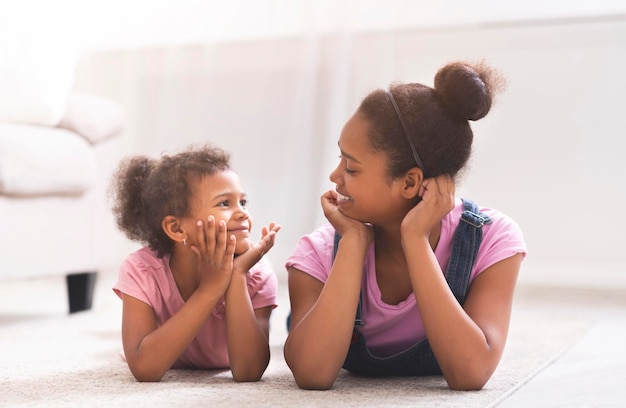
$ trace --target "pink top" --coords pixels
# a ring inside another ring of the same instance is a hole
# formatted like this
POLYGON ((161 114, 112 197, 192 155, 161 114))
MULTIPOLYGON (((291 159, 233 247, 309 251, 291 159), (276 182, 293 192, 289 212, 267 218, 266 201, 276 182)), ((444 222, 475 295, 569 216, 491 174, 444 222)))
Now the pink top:
MULTIPOLYGON (((360 330, 366 340, 369 350, 374 354, 380 356, 389 356, 407 349, 425 337, 424 328, 414 295, 396 305, 390 305, 383 302, 376 278, 374 242, 372 243, 365 258, 362 285, 362 317, 365 324, 360 330)), ((483 226, 483 238, 471 276, 470 282, 479 274, 492 265, 517 253, 527 254, 522 232, 519 227, 512 219, 493 209, 480 207, 480 211, 491 217, 493 223, 483 226)), ((313 232, 301 238, 285 265, 287 269, 294 267, 325 283, 331 271, 334 239, 334 229, 330 224, 326 224, 313 232)), ((442 221, 442 228, 439 242, 434 252, 444 273, 450 258, 454 231, 459 222, 463 209, 462 201, 458 198, 455 207, 442 221)))
MULTIPOLYGON (((159 327, 183 307, 184 302, 178 290, 169 265, 169 255, 159 259, 150 248, 146 247, 131 254, 121 264, 118 281, 113 288, 114 292, 121 298, 123 293, 133 297, 151 306, 154 311, 159 327)), ((205 324, 197 335, 171 368, 190 368, 205 369, 228 368, 229 364, 226 336, 225 303, 223 297, 205 324)), ((247 281, 251 301, 254 309, 270 306, 276 307, 277 293, 277 279, 269 263, 263 259, 248 272, 247 281)))

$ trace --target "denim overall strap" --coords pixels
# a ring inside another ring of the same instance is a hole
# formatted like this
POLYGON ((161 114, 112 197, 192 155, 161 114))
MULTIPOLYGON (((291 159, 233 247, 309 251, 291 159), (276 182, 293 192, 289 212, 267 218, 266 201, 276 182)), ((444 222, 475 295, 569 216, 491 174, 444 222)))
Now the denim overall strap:
POLYGON ((464 302, 472 270, 482 238, 482 226, 491 222, 489 217, 479 212, 477 205, 472 201, 468 199, 463 199, 464 206, 464 210, 461 217, 461 221, 455 231, 453 241, 451 255, 446 272, 446 279, 457 301, 462 305, 464 302))
MULTIPOLYGON (((381 377, 386 376, 409 376, 440 375, 441 371, 427 339, 422 340, 410 348, 392 356, 382 358, 375 356, 368 350, 365 339, 355 326, 352 345, 351 343, 343 368, 357 375, 381 377)), ((491 222, 488 217, 478 212, 478 207, 470 200, 464 200, 464 210, 459 224, 454 234, 451 257, 446 273, 446 279, 459 303, 463 304, 468 287, 471 273, 482 238, 482 226, 491 222)), ((356 318, 360 320, 360 302, 356 318)))

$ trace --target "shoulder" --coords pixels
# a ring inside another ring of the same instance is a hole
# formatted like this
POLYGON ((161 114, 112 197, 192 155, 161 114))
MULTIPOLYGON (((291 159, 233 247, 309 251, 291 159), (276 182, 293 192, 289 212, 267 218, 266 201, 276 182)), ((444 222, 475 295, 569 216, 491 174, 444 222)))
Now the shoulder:
POLYGON ((489 207, 480 207, 480 212, 486 215, 490 218, 491 222, 485 225, 483 231, 483 239, 487 240, 494 239, 500 241, 517 242, 522 244, 524 243, 524 239, 522 230, 516 221, 505 213, 489 207))
MULTIPOLYGON (((495 263, 519 253, 525 257, 527 253, 526 246, 521 228, 511 217, 500 211, 486 206, 482 206, 477 202, 479 212, 489 217, 490 222, 482 226, 482 238, 472 276, 474 277, 495 263)), ((442 220, 442 239, 438 248, 438 255, 445 265, 450 256, 456 229, 460 223, 464 207, 462 199, 457 199, 454 209, 442 220)))
POLYGON ((287 271, 290 267, 294 267, 319 279, 325 282, 325 278, 332 265, 332 259, 335 231, 331 224, 327 223, 312 232, 301 237, 285 264, 287 271))
MULTIPOLYGON (((483 233, 483 239, 489 238, 504 239, 513 239, 523 241, 523 235, 520 226, 510 217, 504 213, 494 208, 484 206, 480 206, 480 203, 476 203, 478 206, 479 212, 489 217, 490 221, 482 227, 483 233)), ((444 220, 448 227, 453 230, 459 225, 464 209, 464 204, 462 199, 457 199, 453 209, 444 220)))
MULTIPOLYGON (((506 214, 493 208, 483 206, 479 206, 479 211, 490 218, 490 222, 482 227, 482 240, 476 262, 475 273, 479 273, 497 262, 519 253, 526 257, 527 250, 522 230, 516 221, 506 214)), ((459 219, 463 210, 463 206, 461 202, 460 209, 455 208, 459 215, 459 219)))
POLYGON ((161 258, 158 257, 155 252, 148 247, 144 247, 128 255, 123 261, 121 267, 121 271, 141 273, 142 272, 146 272, 157 269, 163 269, 167 264, 167 257, 161 258))
POLYGON ((325 224, 312 232, 301 237, 296 246, 292 256, 298 256, 307 257, 314 253, 322 254, 331 252, 333 248, 335 231, 331 224, 325 224))
POLYGON ((127 256, 121 263, 119 270, 118 280, 113 289, 120 297, 122 292, 128 294, 145 302, 150 303, 147 294, 156 290, 161 280, 166 279, 166 271, 169 269, 167 257, 159 258, 154 251, 147 247, 145 247, 127 256))

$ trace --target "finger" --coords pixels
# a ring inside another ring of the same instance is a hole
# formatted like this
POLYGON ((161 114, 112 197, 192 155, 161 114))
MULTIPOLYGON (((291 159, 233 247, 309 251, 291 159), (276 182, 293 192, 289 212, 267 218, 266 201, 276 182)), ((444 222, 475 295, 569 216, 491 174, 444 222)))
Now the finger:
POLYGON ((225 220, 220 220, 217 227, 216 238, 215 248, 216 254, 224 254, 227 250, 227 246, 230 245, 230 241, 227 230, 225 220))
POLYGON ((196 224, 196 242, 195 246, 198 252, 198 254, 206 253, 207 249, 206 243, 205 240, 206 237, 203 222, 199 219, 196 224))
POLYGON ((205 231, 205 241, 206 251, 209 255, 213 255, 215 251, 216 241, 216 224, 215 219, 211 214, 207 219, 205 231))
POLYGON ((440 177, 433 178, 432 186, 431 188, 435 194, 440 195, 445 193, 448 189, 448 185, 445 177, 440 177))
POLYGON ((274 231, 276 234, 281 228, 281 226, 280 225, 275 223, 276 222, 271 222, 269 225, 269 226, 264 227, 262 231, 262 237, 263 237, 269 233, 270 231, 274 231))
POLYGON ((455 194, 456 184, 451 176, 448 175, 447 179, 448 185, 448 192, 452 194, 455 194))
POLYGON ((198 248, 195 244, 194 244, 190 246, 191 250, 195 253, 197 257, 201 257, 201 254, 198 248))
POLYGON ((277 232, 271 231, 262 239, 263 248, 262 249, 262 253, 264 254, 270 250, 274 245, 275 241, 276 233, 277 232))
POLYGON ((227 243, 225 251, 225 256, 232 261, 234 257, 234 254, 236 246, 236 238, 234 235, 230 235, 227 239, 227 243))
POLYGON ((259 241, 251 246, 250 248, 259 253, 260 257, 266 253, 273 247, 275 240, 276 232, 272 231, 268 231, 268 233, 259 241))
POLYGON ((322 195, 321 199, 322 203, 327 202, 336 203, 337 201, 337 193, 333 190, 328 190, 327 192, 322 195))
POLYGON ((437 177, 433 179, 428 188, 431 191, 438 196, 449 195, 450 191, 454 189, 454 184, 450 175, 446 174, 437 177))
POLYGON ((423 197, 427 190, 425 184, 423 183, 419 185, 418 194, 419 197, 423 197))

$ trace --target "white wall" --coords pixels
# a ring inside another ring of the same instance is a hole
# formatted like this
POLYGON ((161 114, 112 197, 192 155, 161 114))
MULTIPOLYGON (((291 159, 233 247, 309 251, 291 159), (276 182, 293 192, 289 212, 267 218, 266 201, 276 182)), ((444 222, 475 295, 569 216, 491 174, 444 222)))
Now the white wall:
MULTIPOLYGON (((336 161, 336 140, 342 125, 368 91, 396 80, 430 83, 438 67, 451 59, 485 58, 506 75, 510 86, 488 117, 475 124, 475 151, 470 170, 459 192, 512 215, 523 228, 530 252, 521 279, 528 283, 616 287, 626 287, 625 262, 621 257, 626 196, 621 165, 624 148, 623 104, 626 83, 626 3, 613 1, 579 2, 525 2, 517 8, 507 2, 399 1, 385 2, 282 1, 213 3, 188 1, 149 3, 137 1, 103 3, 81 13, 101 13, 101 21, 87 30, 75 87, 108 96, 126 105, 130 118, 118 156, 133 153, 155 154, 201 141, 213 141, 233 152, 234 162, 250 195, 257 226, 275 219, 285 225, 271 257, 280 276, 285 276, 281 265, 298 238, 324 221, 318 204, 321 191, 332 187, 326 176, 336 161)), ((129 244, 117 235, 108 258, 114 264, 129 251, 129 244)))
POLYGON ((203 42, 243 40, 294 36, 341 31, 360 31, 398 29, 433 28, 551 20, 567 18, 582 18, 612 16, 626 13, 626 4, 620 0, 528 0, 521 2, 489 0, 363 0, 91 0, 0 0, 0 32, 19 33, 41 39, 54 34, 87 49, 105 49, 186 44, 203 42))

